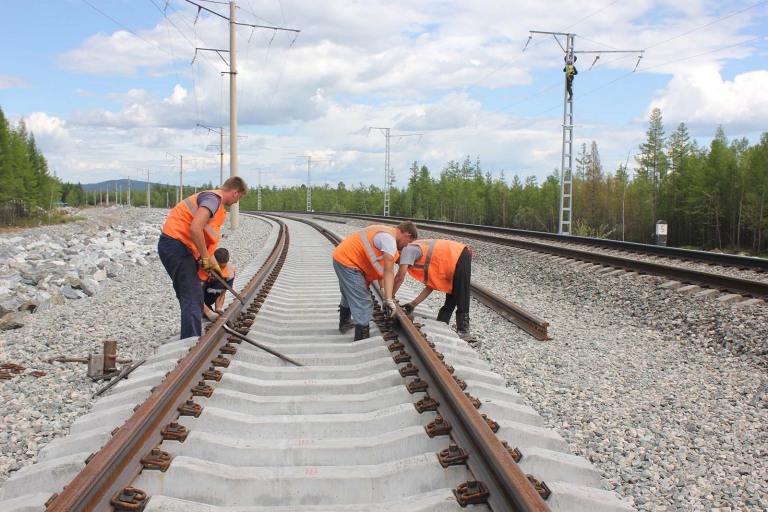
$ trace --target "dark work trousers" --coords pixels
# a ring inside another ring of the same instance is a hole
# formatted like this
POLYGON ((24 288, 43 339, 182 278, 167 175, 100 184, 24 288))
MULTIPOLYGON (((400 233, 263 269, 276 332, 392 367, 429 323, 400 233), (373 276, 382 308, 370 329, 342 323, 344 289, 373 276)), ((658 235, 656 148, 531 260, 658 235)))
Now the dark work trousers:
POLYGON ((449 323, 451 317, 455 308, 458 313, 469 314, 470 305, 471 262, 472 258, 470 250, 465 247, 458 259, 452 282, 452 293, 446 295, 445 301, 438 314, 437 320, 449 323))
POLYGON ((161 233, 158 245, 158 253, 161 261, 172 280, 175 293, 180 305, 181 317, 181 326, 180 339, 191 337, 200 337, 202 330, 202 318, 204 293, 203 282, 197 274, 198 266, 190 249, 182 242, 161 233))

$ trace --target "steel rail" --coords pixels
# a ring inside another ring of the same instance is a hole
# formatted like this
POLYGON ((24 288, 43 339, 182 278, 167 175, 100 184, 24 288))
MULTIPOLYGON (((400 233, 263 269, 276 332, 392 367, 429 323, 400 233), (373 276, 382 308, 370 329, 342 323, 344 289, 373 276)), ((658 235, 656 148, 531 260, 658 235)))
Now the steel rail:
MULTIPOLYGON (((201 374, 226 341, 226 333, 222 327, 240 314, 245 305, 233 302, 222 317, 204 334, 166 378, 136 410, 134 414, 119 428, 105 445, 87 462, 85 467, 48 505, 46 512, 104 512, 112 510, 110 500, 133 482, 142 469, 141 458, 147 454, 163 440, 161 428, 177 418, 179 414, 178 407, 187 400, 195 383, 201 380, 201 374)), ((245 287, 244 292, 246 303, 250 302, 277 263, 280 256, 287 247, 287 228, 280 222, 280 234, 276 244, 263 266, 245 287)))
POLYGON ((451 425, 450 435, 459 446, 469 454, 466 464, 476 479, 486 485, 489 493, 487 501, 492 510, 516 512, 549 511, 550 509, 512 457, 509 452, 485 421, 440 359, 402 309, 397 305, 396 319, 405 338, 406 352, 412 356, 412 363, 419 369, 419 378, 427 382, 430 396, 438 402, 439 415, 451 425))
POLYGON ((470 287, 472 296, 503 317, 513 323, 525 332, 537 339, 543 341, 552 339, 548 336, 547 330, 549 323, 536 315, 527 311, 515 304, 494 293, 489 289, 475 283, 471 283, 470 287))

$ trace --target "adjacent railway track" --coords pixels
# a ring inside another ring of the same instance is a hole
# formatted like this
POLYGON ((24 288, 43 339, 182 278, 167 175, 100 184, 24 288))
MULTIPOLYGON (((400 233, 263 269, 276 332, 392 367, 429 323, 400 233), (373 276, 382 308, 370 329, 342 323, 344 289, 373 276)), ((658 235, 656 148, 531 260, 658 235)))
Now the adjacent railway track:
MULTIPOLYGON (((768 261, 758 258, 688 250, 581 237, 567 237, 551 234, 432 221, 416 221, 420 228, 456 237, 549 254, 571 260, 588 262, 598 265, 643 274, 662 276, 683 283, 717 290, 724 293, 736 294, 761 300, 768 300, 768 282, 762 277, 768 270, 768 261), (726 267, 747 271, 744 275, 729 275, 715 270, 719 267, 726 267), (703 270, 686 267, 683 262, 703 263, 712 266, 712 270, 703 270), (641 255, 656 257, 665 257, 663 261, 637 257, 641 255)), ((333 216, 368 220, 385 223, 398 223, 403 219, 342 214, 333 216)))
MULTIPOLYGON (((432 320, 434 313, 418 308, 410 319, 399 307, 395 325, 378 316, 371 338, 354 343, 336 330, 338 289, 329 261, 333 246, 312 227, 288 219, 275 230, 275 247, 258 270, 248 268, 235 281, 248 306, 230 300, 226 314, 200 338, 172 341, 96 403, 93 412, 77 420, 70 435, 46 446, 39 467, 21 471, 4 485, 2 499, 19 507, 46 498, 47 510, 221 510, 230 507, 246 510, 392 510, 460 510, 462 505, 474 504, 474 510, 630 510, 617 494, 600 490, 600 475, 585 459, 568 454, 567 444, 495 374, 446 325, 432 320), (245 336, 287 357, 280 358, 239 341, 245 336), (240 336, 227 333, 229 322, 240 336)), ((406 288, 402 293, 416 296, 416 290, 406 288)))

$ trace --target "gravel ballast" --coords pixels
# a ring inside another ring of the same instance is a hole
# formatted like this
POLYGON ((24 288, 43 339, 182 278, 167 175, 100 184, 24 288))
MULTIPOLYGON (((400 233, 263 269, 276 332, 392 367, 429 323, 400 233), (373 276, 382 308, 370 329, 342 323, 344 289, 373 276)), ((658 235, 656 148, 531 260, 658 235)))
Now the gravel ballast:
MULTIPOLYGON (((471 316, 472 333, 482 341, 479 352, 569 444, 573 452, 592 461, 603 474, 604 488, 617 491, 639 510, 668 511, 768 511, 768 306, 743 307, 663 289, 664 279, 630 274, 609 276, 558 258, 469 241, 474 252, 473 279, 548 321, 551 341, 537 341, 473 300, 471 316)), ((0 383, 0 419, 0 483, 18 468, 34 462, 38 449, 52 439, 66 434, 71 423, 90 408, 92 393, 102 386, 87 379, 85 364, 45 362, 56 355, 82 356, 100 349, 103 339, 117 339, 120 357, 139 359, 178 332, 178 307, 171 284, 155 253, 146 255, 147 264, 101 283, 99 293, 33 314, 23 328, 0 333, 0 362, 15 362, 28 368, 26 373, 0 383), (34 378, 31 370, 43 370, 47 375, 34 378)), ((77 230, 102 225, 120 225, 129 231, 152 225, 159 231, 168 211, 120 208, 86 210, 89 221, 39 230, 77 230)), ((262 221, 241 217, 241 228, 233 233, 225 225, 223 245, 233 253, 233 262, 242 269, 249 260, 248 252, 262 245, 270 228, 262 221)), ((350 221, 344 224, 314 220, 344 237, 367 223, 350 221)), ((426 301, 436 311, 444 297, 436 291, 426 301)), ((423 229, 422 237, 444 237, 423 229)))

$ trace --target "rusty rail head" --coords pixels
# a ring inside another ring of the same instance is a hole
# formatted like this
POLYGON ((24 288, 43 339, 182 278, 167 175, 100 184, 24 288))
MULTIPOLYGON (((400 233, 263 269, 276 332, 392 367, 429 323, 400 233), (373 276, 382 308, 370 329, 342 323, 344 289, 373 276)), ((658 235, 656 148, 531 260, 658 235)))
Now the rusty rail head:
POLYGON ((548 335, 547 330, 549 323, 541 318, 506 299, 494 293, 490 290, 474 282, 470 284, 472 295, 478 300, 504 317, 512 322, 524 331, 539 340, 542 341, 551 339, 548 335))
MULTIPOLYGON (((187 355, 125 423, 118 429, 104 447, 95 454, 81 471, 48 505, 45 512, 90 512, 111 511, 110 499, 131 484, 142 468, 141 459, 162 441, 161 428, 177 418, 179 414, 178 407, 188 399, 192 389, 211 360, 226 342, 226 331, 214 326, 200 338, 187 355)), ((280 255, 287 246, 287 230, 281 221, 278 242, 265 263, 244 289, 245 302, 250 302, 277 263, 280 255)), ((219 327, 238 316, 244 305, 233 302, 218 323, 219 327)))
POLYGON ((419 377, 428 382, 430 396, 440 403, 439 414, 452 425, 450 435, 458 445, 470 454, 466 463, 476 479, 487 485, 489 492, 488 503, 494 511, 544 512, 550 509, 530 482, 525 474, 517 465, 507 449, 493 432, 434 351, 398 305, 396 316, 415 366, 419 368, 419 377))

